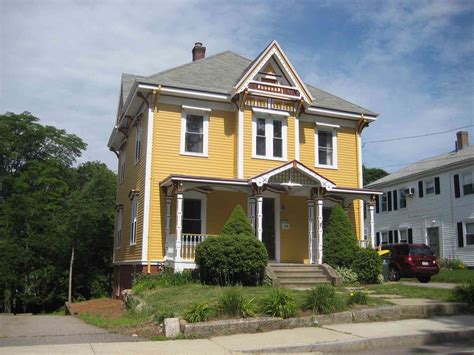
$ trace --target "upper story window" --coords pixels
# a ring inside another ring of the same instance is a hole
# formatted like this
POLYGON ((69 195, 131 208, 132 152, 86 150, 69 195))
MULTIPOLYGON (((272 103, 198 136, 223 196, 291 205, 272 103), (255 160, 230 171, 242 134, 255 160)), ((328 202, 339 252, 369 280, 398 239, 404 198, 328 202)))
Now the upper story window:
POLYGON ((199 112, 188 112, 184 111, 182 117, 181 147, 181 154, 200 156, 208 156, 208 115, 205 111, 199 112))
POLYGON ((139 161, 141 156, 142 136, 142 129, 140 124, 138 123, 135 128, 136 137, 135 138, 135 163, 139 161))
POLYGON ((462 184, 463 194, 465 195, 474 194, 474 176, 473 178, 474 173, 472 172, 469 172, 462 174, 462 184))
POLYGON ((122 241, 122 232, 123 210, 121 207, 118 211, 117 220, 117 243, 116 247, 119 248, 120 248, 122 241))
POLYGON ((130 235, 130 245, 135 245, 136 243, 137 229, 137 223, 138 203, 138 199, 136 195, 134 195, 131 201, 131 214, 130 235))
POLYGON ((435 193, 435 186, 434 179, 429 179, 431 180, 427 180, 424 182, 425 186, 425 193, 426 195, 430 195, 435 193))
POLYGON ((269 159, 286 160, 287 154, 287 132, 286 119, 281 118, 258 118, 254 118, 254 150, 253 157, 260 157, 269 159))
POLYGON ((388 197, 387 192, 384 192, 381 198, 381 211, 384 212, 388 211, 388 197))
POLYGON ((399 190, 399 208, 402 209, 407 207, 407 204, 405 191, 406 189, 404 188, 399 190))
POLYGON ((119 157, 119 183, 121 183, 124 181, 125 177, 125 152, 123 151, 121 151, 119 157))
POLYGON ((316 166, 330 168, 337 168, 337 133, 336 129, 324 129, 318 128, 316 135, 316 145, 317 149, 316 154, 316 166))

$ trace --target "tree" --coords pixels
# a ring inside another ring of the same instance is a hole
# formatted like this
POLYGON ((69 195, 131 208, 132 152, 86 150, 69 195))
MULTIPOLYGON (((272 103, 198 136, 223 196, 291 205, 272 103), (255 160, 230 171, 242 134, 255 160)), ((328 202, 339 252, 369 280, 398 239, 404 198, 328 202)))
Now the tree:
POLYGON ((254 234, 253 229, 249 221, 249 220, 239 203, 234 209, 230 217, 224 226, 222 232, 223 235, 241 235, 241 234, 253 236, 254 234))
POLYGON ((336 205, 332 210, 330 215, 328 224, 324 232, 323 243, 323 255, 324 263, 328 264, 334 267, 337 266, 351 267, 354 258, 359 247, 358 246, 357 239, 353 231, 352 225, 350 220, 340 205, 336 205))
POLYGON ((370 183, 389 175, 385 170, 378 168, 368 168, 363 165, 363 182, 364 186, 370 183))

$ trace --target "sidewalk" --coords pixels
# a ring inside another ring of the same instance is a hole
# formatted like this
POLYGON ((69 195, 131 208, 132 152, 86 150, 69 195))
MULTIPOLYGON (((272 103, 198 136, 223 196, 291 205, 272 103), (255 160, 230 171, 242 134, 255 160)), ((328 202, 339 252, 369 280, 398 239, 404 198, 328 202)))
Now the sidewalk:
POLYGON ((340 324, 321 327, 289 329, 256 334, 243 334, 202 339, 155 342, 145 342, 103 343, 15 347, 0 348, 2 354, 56 354, 60 353, 77 354, 203 354, 225 354, 239 352, 297 352, 320 351, 360 351, 383 347, 395 347, 399 345, 417 345, 442 341, 473 338, 474 334, 474 316, 462 316, 440 317, 429 319, 414 319, 386 322, 340 324))

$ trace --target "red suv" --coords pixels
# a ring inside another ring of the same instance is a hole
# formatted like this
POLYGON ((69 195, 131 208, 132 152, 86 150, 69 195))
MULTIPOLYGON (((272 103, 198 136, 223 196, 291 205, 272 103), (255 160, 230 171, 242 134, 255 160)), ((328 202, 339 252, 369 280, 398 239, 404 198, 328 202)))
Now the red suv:
POLYGON ((431 249, 426 244, 393 244, 382 248, 384 250, 389 250, 390 252, 387 257, 383 258, 389 261, 389 273, 388 277, 390 281, 397 281, 402 277, 415 277, 422 283, 426 283, 430 281, 432 275, 435 275, 439 273, 440 267, 437 258, 431 249))

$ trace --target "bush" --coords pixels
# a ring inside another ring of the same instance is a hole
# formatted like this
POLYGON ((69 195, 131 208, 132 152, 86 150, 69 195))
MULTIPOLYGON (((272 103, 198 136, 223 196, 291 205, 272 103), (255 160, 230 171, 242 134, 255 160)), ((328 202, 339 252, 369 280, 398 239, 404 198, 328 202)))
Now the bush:
POLYGON ((227 234, 223 233, 222 235, 214 237, 209 237, 197 246, 195 261, 198 267, 201 282, 222 285, 233 285, 237 284, 248 285, 258 285, 262 284, 265 274, 265 270, 268 260, 268 256, 267 251, 263 243, 257 240, 253 234, 250 224, 243 213, 242 208, 238 205, 234 210, 231 217, 224 228, 227 234))
POLYGON ((255 299, 250 299, 243 294, 240 288, 236 287, 233 287, 228 289, 222 293, 218 300, 218 308, 221 314, 225 314, 232 317, 238 316, 239 317, 244 317, 244 318, 253 316, 255 314, 254 309, 253 300, 255 299))
POLYGON ((339 276, 341 277, 344 284, 349 284, 356 283, 358 280, 358 276, 356 272, 350 268, 338 266, 337 265, 334 269, 339 276))
POLYGON ((466 269, 466 266, 463 261, 458 258, 445 258, 441 260, 440 265, 442 269, 451 270, 461 270, 466 269))
POLYGON ((155 322, 160 324, 163 323, 164 319, 167 318, 174 318, 175 316, 174 312, 170 311, 166 311, 166 312, 155 314, 154 313, 153 319, 155 322))
POLYGON ((206 302, 195 302, 190 304, 186 310, 184 315, 184 319, 189 322, 192 323, 207 321, 214 313, 214 309, 206 302))
POLYGON ((323 284, 315 286, 307 292, 303 305, 303 309, 312 311, 317 314, 327 314, 335 312, 344 309, 344 303, 340 296, 337 295, 333 286, 323 284))
POLYGON ((193 276, 191 271, 176 272, 175 273, 173 269, 167 268, 162 271, 162 272, 154 274, 142 274, 134 281, 133 290, 136 294, 142 293, 144 291, 152 289, 158 287, 168 287, 179 286, 187 284, 194 282, 193 276))
POLYGON ((221 235, 239 236, 240 235, 253 236, 254 232, 252 227, 243 209, 239 203, 234 209, 230 217, 224 226, 221 235))
POLYGON ((453 291, 453 295, 455 300, 459 302, 463 302, 468 304, 470 307, 474 306, 474 283, 467 283, 469 284, 464 284, 456 287, 453 291))
POLYGON ((382 261, 380 257, 375 250, 371 249, 359 248, 355 256, 355 259, 353 263, 352 268, 358 275, 358 281, 362 283, 377 283, 379 274, 381 274, 382 270, 382 261))
POLYGON ((262 313, 275 317, 287 318, 291 317, 295 315, 297 310, 297 306, 294 299, 291 294, 287 291, 279 288, 274 288, 268 295, 262 299, 261 308, 262 313))
POLYGON ((357 239, 353 231, 352 225, 350 220, 340 205, 336 205, 336 207, 332 209, 327 227, 325 227, 323 248, 324 262, 334 267, 338 266, 351 267, 356 253, 358 249, 358 244, 357 239))
POLYGON ((350 305, 356 304, 363 305, 367 305, 368 303, 368 296, 366 292, 358 291, 354 291, 356 292, 351 293, 347 301, 347 304, 350 305))

